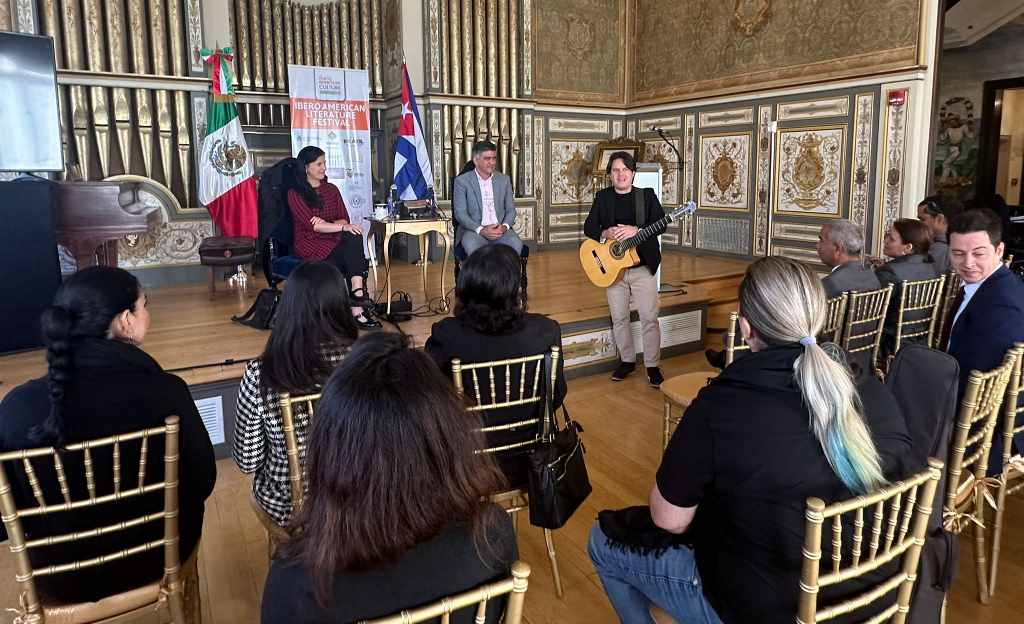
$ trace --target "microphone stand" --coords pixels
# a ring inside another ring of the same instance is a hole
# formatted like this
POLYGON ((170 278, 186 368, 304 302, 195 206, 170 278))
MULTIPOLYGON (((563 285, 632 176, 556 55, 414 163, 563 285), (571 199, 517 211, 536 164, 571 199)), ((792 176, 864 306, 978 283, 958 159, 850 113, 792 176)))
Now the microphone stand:
MULTIPOLYGON (((677 182, 681 191, 684 162, 678 150, 672 141, 666 135, 665 131, 661 128, 653 128, 657 132, 659 136, 670 148, 677 158, 675 164, 677 171, 677 182)), ((659 293, 680 292, 685 295, 685 289, 681 287, 670 287, 669 288, 659 287, 659 293)), ((681 203, 681 198, 679 198, 681 203)))

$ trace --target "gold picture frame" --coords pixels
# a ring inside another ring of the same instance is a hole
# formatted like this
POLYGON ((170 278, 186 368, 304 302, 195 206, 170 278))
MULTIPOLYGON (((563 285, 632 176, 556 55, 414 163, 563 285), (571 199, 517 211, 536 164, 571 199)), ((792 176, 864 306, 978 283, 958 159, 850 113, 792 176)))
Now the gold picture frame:
POLYGON ((636 161, 643 155, 644 145, 641 141, 622 137, 600 142, 594 148, 591 168, 595 191, 601 186, 601 182, 607 179, 606 171, 610 157, 613 153, 621 151, 628 152, 636 161))

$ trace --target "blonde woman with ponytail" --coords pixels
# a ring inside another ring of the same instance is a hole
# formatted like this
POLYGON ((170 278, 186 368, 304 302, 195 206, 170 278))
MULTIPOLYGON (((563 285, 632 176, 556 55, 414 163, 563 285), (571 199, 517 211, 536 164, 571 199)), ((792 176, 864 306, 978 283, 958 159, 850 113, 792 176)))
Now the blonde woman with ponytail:
MULTIPOLYGON (((602 513, 590 536, 589 553, 612 603, 623 622, 641 621, 651 602, 688 623, 791 623, 796 612, 806 497, 815 496, 831 502, 847 499, 904 476, 903 458, 909 454, 911 439, 893 396, 874 378, 849 367, 837 346, 816 341, 826 316, 826 298, 819 279, 805 264, 785 258, 769 257, 751 263, 739 288, 740 331, 751 346, 751 354, 734 362, 704 388, 687 410, 664 455, 649 500, 649 507, 602 513)), ((880 578, 893 571, 884 566, 873 574, 880 578)), ((857 622, 869 618, 871 613, 855 612, 857 622)), ((841 587, 841 592, 856 592, 859 587, 841 587)))

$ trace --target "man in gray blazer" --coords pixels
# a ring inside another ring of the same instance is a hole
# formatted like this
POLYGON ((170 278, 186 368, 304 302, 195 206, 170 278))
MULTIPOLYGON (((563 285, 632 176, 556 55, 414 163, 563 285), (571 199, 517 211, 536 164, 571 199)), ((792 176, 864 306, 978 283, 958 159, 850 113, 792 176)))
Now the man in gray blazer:
POLYGON ((823 279, 822 283, 828 298, 833 298, 844 292, 858 292, 878 290, 881 286, 873 270, 865 268, 861 255, 864 243, 860 227, 849 220, 839 219, 821 227, 817 247, 817 253, 822 262, 831 268, 831 273, 823 279))
POLYGON ((523 244, 513 228, 516 215, 511 181, 508 176, 495 172, 497 157, 495 143, 485 140, 476 143, 472 150, 472 157, 475 168, 455 178, 452 199, 454 216, 457 222, 456 242, 460 243, 468 256, 484 245, 498 243, 507 245, 520 252, 523 244))

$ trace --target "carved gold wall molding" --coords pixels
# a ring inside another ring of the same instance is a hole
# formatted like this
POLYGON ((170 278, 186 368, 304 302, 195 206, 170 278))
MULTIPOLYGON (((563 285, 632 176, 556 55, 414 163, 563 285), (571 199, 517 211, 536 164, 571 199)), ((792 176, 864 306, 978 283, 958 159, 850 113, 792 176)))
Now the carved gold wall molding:
POLYGON ((815 265, 820 265, 821 261, 814 249, 786 246, 773 244, 771 248, 771 255, 776 256, 781 256, 815 265))
POLYGON ((548 214, 550 208, 545 176, 546 166, 545 156, 546 152, 545 126, 543 117, 537 116, 534 120, 533 132, 534 150, 534 196, 537 200, 537 210, 542 217, 538 220, 538 241, 547 243, 546 232, 546 220, 543 216, 548 214))
MULTIPOLYGON (((694 114, 685 114, 684 119, 684 128, 682 156, 684 161, 682 191, 683 201, 690 201, 694 200, 695 160, 696 139, 695 132, 696 118, 694 114)), ((693 215, 685 215, 680 225, 682 236, 681 245, 690 246, 694 245, 693 234, 693 215)))
POLYGON ((574 133, 584 133, 589 134, 598 133, 607 134, 609 131, 609 120, 580 119, 550 118, 548 122, 548 128, 551 132, 574 133))
POLYGON ((677 130, 681 130, 681 117, 677 115, 672 116, 643 119, 639 120, 639 127, 648 132, 653 126, 668 131, 677 130))
POLYGON ((14 0, 13 4, 14 10, 14 14, 12 24, 17 32, 26 33, 37 33, 38 26, 34 3, 33 0, 14 0))
POLYGON ((784 121, 838 117, 844 117, 848 115, 849 111, 850 97, 845 96, 841 97, 797 102, 787 102, 778 105, 778 121, 784 121))
POLYGON ((771 181, 770 170, 773 133, 771 132, 772 106, 759 106, 758 111, 757 141, 756 150, 756 179, 755 184, 756 192, 754 200, 754 255, 767 255, 770 233, 769 222, 771 211, 771 181))
POLYGON ((805 224, 789 223, 779 222, 773 229, 773 238, 794 240, 798 241, 816 243, 818 240, 821 227, 819 224, 805 224))
POLYGON ((524 154, 522 196, 527 197, 534 197, 534 160, 533 123, 533 113, 525 113, 523 116, 523 156, 524 154))
POLYGON ((746 107, 744 108, 700 113, 699 118, 699 128, 716 127, 720 127, 734 125, 750 125, 753 121, 753 107, 746 107))

